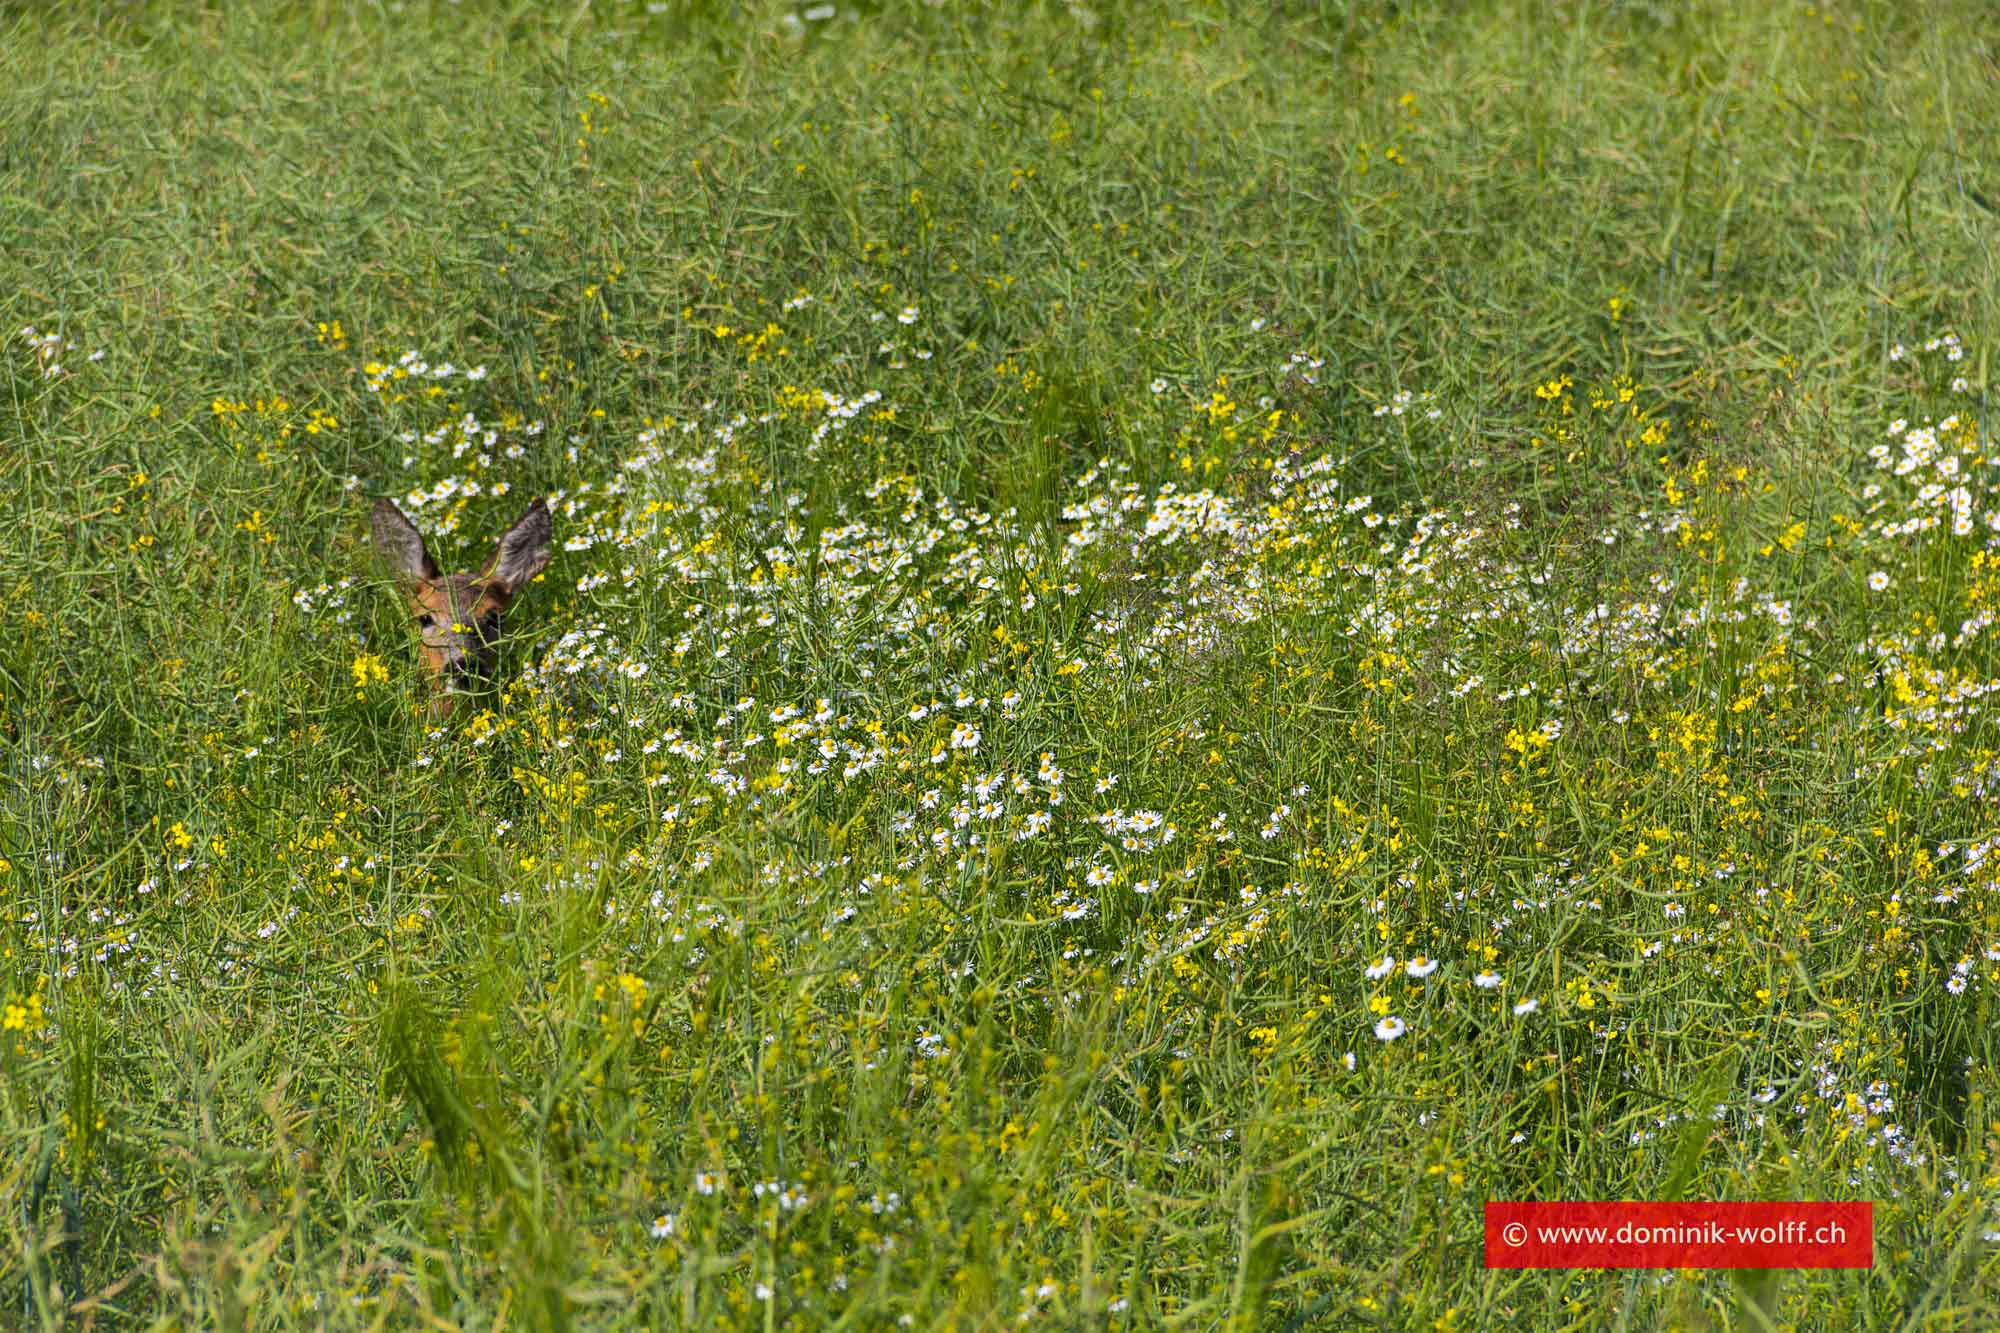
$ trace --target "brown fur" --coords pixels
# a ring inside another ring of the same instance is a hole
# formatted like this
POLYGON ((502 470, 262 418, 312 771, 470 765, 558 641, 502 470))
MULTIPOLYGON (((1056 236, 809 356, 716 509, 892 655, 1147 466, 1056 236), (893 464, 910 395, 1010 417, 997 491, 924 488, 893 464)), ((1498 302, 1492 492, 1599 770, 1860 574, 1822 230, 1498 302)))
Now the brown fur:
POLYGON ((552 527, 546 504, 538 498, 502 537, 477 573, 441 574, 417 529, 392 501, 378 500, 370 519, 375 545, 397 575, 421 634, 421 655, 434 684, 430 713, 441 720, 452 712, 454 691, 489 674, 497 656, 500 619, 524 586, 546 566, 552 554, 552 527))

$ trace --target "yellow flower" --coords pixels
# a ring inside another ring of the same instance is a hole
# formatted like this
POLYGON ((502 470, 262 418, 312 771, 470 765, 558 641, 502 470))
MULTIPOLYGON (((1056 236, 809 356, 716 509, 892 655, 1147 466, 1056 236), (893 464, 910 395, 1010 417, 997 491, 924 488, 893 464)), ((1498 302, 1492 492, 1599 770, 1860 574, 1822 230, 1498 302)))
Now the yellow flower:
POLYGON ((377 655, 367 653, 358 654, 351 666, 358 697, 365 697, 365 690, 370 683, 381 684, 388 681, 388 673, 385 665, 377 655))

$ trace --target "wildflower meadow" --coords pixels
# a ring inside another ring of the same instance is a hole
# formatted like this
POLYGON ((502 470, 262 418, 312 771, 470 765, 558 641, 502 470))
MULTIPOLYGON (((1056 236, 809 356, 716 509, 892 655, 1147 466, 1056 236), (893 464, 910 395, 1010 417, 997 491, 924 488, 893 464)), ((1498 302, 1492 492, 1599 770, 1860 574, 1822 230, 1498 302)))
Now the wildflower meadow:
POLYGON ((2000 1318, 2000 458, 1990 420, 2000 322, 2000 32, 1983 4, 1267 3, 389 3, 205 6, 0 4, 0 1328, 314 1329, 1987 1329, 2000 1318), (1872 1201, 1873 1266, 1849 1270, 1487 1270, 1483 1204, 1524 1199, 1872 1201), (370 539, 370 505, 388 498, 449 570, 474 569, 534 499, 547 501, 553 554, 497 623, 498 665, 438 718, 411 608, 370 539))

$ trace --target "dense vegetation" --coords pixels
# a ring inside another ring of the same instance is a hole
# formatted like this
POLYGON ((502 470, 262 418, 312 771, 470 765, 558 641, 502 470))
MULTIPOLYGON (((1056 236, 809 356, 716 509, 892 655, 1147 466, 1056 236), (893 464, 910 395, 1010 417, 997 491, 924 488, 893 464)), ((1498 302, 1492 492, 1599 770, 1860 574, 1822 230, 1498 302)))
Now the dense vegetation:
POLYGON ((2000 35, 1984 5, 767 5, 0 6, 0 1309, 26 1327, 1982 1327, 1998 1318, 1994 1002, 2000 979, 2000 480, 1991 435, 2000 35), (1877 1262, 1866 1272, 1489 1273, 1479 1255, 1489 1198, 1873 1199, 1877 1262), (473 567, 533 496, 554 508, 556 559, 513 608, 494 685, 434 725, 408 613, 367 541, 376 496, 396 498, 449 568, 473 567))

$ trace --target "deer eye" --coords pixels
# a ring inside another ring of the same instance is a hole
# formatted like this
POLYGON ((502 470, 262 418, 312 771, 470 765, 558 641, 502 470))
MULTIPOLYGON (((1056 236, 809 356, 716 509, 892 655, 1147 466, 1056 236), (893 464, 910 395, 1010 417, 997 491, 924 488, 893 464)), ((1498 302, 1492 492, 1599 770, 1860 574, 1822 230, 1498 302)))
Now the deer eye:
POLYGON ((424 628, 432 628, 436 624, 434 614, 426 613, 419 616, 419 624, 424 628))

